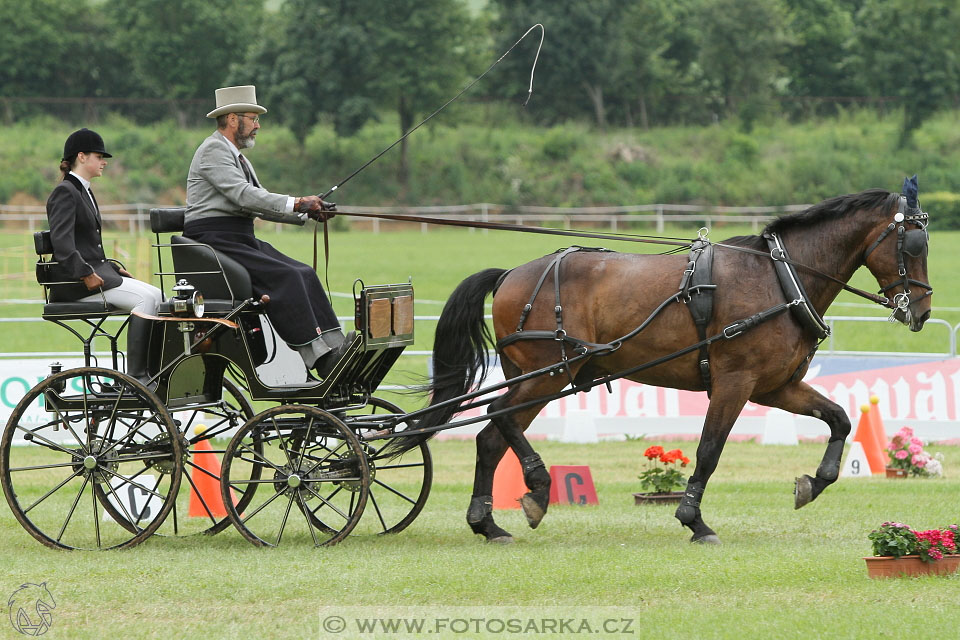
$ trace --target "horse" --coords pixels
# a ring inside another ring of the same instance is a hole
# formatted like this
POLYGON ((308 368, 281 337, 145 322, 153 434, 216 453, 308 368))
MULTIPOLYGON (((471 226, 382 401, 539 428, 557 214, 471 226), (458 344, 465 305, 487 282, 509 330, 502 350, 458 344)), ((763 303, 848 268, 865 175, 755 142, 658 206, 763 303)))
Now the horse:
MULTIPOLYGON (((759 235, 735 237, 714 245, 702 237, 687 255, 617 253, 604 250, 568 250, 509 269, 489 268, 468 277, 451 293, 438 322, 434 344, 431 410, 414 425, 419 432, 447 424, 465 403, 462 398, 485 372, 488 347, 494 347, 483 313, 485 298, 493 293, 493 326, 508 391, 489 403, 490 422, 476 436, 477 453, 473 493, 466 517, 473 532, 492 542, 512 542, 513 537, 494 522, 491 499, 494 471, 509 446, 521 461, 527 492, 520 500, 530 528, 536 528, 547 511, 551 476, 523 433, 543 407, 564 388, 621 376, 644 384, 709 393, 709 404, 697 449, 696 464, 674 516, 692 532, 691 542, 720 543, 719 537, 703 520, 700 505, 707 483, 716 468, 730 430, 747 401, 822 420, 830 429, 829 441, 816 473, 795 479, 795 509, 810 503, 838 478, 843 447, 852 425, 843 409, 801 380, 818 345, 829 332, 821 317, 857 269, 865 264, 888 297, 858 292, 893 309, 891 318, 919 332, 931 313, 932 288, 927 283, 927 214, 920 210, 915 190, 906 196, 878 188, 828 199, 803 211, 775 218, 759 235), (702 296, 712 296, 706 317, 690 303, 702 296), (713 248, 712 268, 702 257, 713 248)), ((431 436, 423 432, 394 440, 394 451, 406 451, 431 436)))

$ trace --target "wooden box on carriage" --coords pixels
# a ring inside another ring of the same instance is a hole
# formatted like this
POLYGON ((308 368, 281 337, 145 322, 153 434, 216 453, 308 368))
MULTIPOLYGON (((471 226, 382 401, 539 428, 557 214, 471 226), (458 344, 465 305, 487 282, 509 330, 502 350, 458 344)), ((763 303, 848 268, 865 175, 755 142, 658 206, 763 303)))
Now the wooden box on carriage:
POLYGON ((355 321, 357 330, 364 333, 366 343, 368 347, 396 347, 412 345, 414 341, 414 297, 412 284, 401 284, 364 286, 355 302, 355 321))

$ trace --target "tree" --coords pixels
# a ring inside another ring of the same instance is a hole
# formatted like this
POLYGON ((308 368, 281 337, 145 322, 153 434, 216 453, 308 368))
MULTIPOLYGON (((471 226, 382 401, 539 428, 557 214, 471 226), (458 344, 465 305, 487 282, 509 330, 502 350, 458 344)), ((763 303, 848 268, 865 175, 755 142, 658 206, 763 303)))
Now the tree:
POLYGON ((908 144, 914 131, 938 109, 950 105, 952 97, 960 91, 959 46, 956 35, 960 29, 960 10, 955 3, 947 3, 930 0, 867 0, 857 14, 854 42, 855 67, 873 96, 895 96, 901 99, 904 108, 900 144, 908 144))
POLYGON ((802 97, 859 96, 863 90, 858 78, 850 69, 850 47, 854 30, 853 15, 854 7, 851 2, 843 0, 786 0, 789 11, 789 30, 794 38, 786 48, 782 61, 788 81, 785 91, 788 95, 802 97))
POLYGON ((697 23, 700 34, 699 61, 705 75, 721 91, 726 111, 740 116, 747 131, 759 113, 765 100, 769 98, 775 81, 781 69, 778 60, 783 49, 788 43, 786 32, 786 13, 780 0, 706 0, 699 10, 697 23))
POLYGON ((622 18, 619 40, 621 52, 617 57, 619 62, 615 84, 618 88, 617 93, 626 113, 626 125, 633 126, 631 105, 635 103, 639 111, 640 124, 644 128, 649 128, 652 112, 658 112, 664 118, 669 117, 670 108, 663 103, 667 94, 680 92, 691 80, 691 67, 696 58, 696 45, 689 17, 693 7, 691 0, 649 0, 627 5, 622 18))
POLYGON ((129 62, 140 96, 169 99, 183 125, 186 116, 177 107, 177 100, 196 98, 212 99, 215 89, 223 85, 231 63, 245 57, 249 40, 261 21, 263 1, 259 0, 113 0, 106 6, 116 31, 113 41, 129 62))
MULTIPOLYGON (((543 23, 545 36, 535 77, 534 100, 528 108, 543 122, 556 122, 590 112, 597 126, 604 127, 607 122, 607 101, 611 90, 615 90, 627 59, 623 26, 623 13, 627 4, 616 0, 532 0, 522 3, 511 0, 493 0, 497 16, 494 34, 497 51, 505 50, 534 23, 543 23)), ((527 78, 539 39, 528 38, 504 63, 498 77, 527 78)), ((503 91, 514 100, 526 95, 526 81, 503 83, 503 91)))
MULTIPOLYGON (((99 11, 84 0, 67 3, 56 0, 0 0, 0 24, 4 25, 3 41, 0 47, 0 96, 13 97, 77 97, 98 95, 97 78, 106 61, 100 55, 101 49, 96 43, 106 40, 108 32, 104 27, 99 11)), ((13 108, 7 103, 7 120, 13 119, 13 108)))
MULTIPOLYGON (((332 115, 338 135, 350 135, 376 114, 376 106, 396 111, 401 135, 406 133, 422 118, 466 85, 476 67, 476 51, 482 38, 461 0, 350 0, 288 0, 279 9, 276 25, 262 32, 248 64, 272 101, 286 103, 276 112, 301 140, 324 113, 332 115)), ((408 173, 407 141, 401 142, 399 179, 405 189, 408 173)))

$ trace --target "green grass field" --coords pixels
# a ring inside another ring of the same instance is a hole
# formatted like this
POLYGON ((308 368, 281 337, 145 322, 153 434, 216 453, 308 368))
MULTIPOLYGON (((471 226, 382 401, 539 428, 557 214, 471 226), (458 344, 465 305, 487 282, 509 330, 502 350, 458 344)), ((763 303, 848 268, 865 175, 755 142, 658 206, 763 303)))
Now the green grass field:
MULTIPOLYGON (((472 535, 463 519, 472 481, 474 450, 471 442, 434 442, 435 486, 423 514, 404 532, 387 538, 353 535, 336 547, 317 549, 298 541, 273 549, 254 548, 231 529, 214 537, 152 538, 133 550, 118 552, 56 552, 38 544, 21 529, 6 507, 0 509, 1 587, 12 593, 22 583, 46 583, 57 602, 49 638, 261 638, 427 637, 431 635, 335 635, 320 630, 321 614, 370 617, 396 615, 450 618, 467 606, 474 615, 579 618, 597 613, 631 620, 635 638, 863 638, 900 636, 908 626, 914 638, 952 638, 960 622, 960 576, 877 581, 868 579, 862 556, 870 554, 868 531, 887 520, 899 520, 923 529, 958 522, 957 447, 943 447, 948 475, 943 479, 894 481, 883 479, 841 480, 805 509, 793 510, 792 477, 814 471, 823 445, 765 446, 752 443, 729 443, 704 500, 704 517, 724 541, 720 547, 693 546, 673 516, 673 507, 632 505, 645 441, 607 442, 589 446, 543 442, 535 444, 548 464, 589 464, 599 497, 599 507, 553 506, 537 531, 528 530, 519 511, 496 512, 497 521, 517 538, 510 547, 488 545, 472 535)), ((3 622, 0 637, 19 637, 3 622)), ((692 443, 664 443, 694 453, 692 443)), ((431 637, 500 637, 481 633, 431 637)))

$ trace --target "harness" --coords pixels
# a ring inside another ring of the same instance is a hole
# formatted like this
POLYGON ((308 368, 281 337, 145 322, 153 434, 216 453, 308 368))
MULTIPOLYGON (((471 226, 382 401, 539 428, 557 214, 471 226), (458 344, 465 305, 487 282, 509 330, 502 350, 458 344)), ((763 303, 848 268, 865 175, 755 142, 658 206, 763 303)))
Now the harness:
POLYGON ((707 335, 706 329, 713 315, 713 295, 717 285, 712 283, 713 245, 701 234, 691 247, 688 264, 684 271, 679 288, 681 299, 686 305, 694 321, 700 343, 698 355, 698 364, 701 380, 709 396, 712 390, 709 362, 707 335))
MULTIPOLYGON (((713 283, 712 271, 714 247, 702 232, 690 246, 689 258, 676 293, 664 300, 637 328, 610 343, 594 343, 569 336, 564 328, 560 286, 560 272, 562 260, 578 251, 607 252, 608 249, 573 246, 557 251, 538 279, 529 299, 523 308, 515 331, 496 342, 497 352, 521 340, 556 340, 560 349, 560 363, 543 371, 552 376, 565 371, 573 387, 577 386, 569 366, 568 348, 573 351, 573 360, 579 360, 588 355, 605 355, 619 349, 623 342, 639 334, 670 303, 677 301, 687 306, 697 330, 698 342, 685 349, 645 365, 646 368, 694 350, 698 351, 698 369, 702 383, 709 396, 712 389, 708 348, 716 340, 733 338, 789 308, 796 321, 818 340, 790 379, 797 379, 824 339, 830 335, 830 329, 811 302, 797 273, 796 266, 807 269, 896 311, 909 309, 911 285, 926 289, 924 297, 932 295, 932 286, 909 277, 904 256, 920 257, 927 251, 928 237, 926 222, 929 216, 918 207, 908 208, 905 196, 901 195, 894 219, 864 253, 863 262, 890 233, 897 232, 896 254, 900 279, 880 290, 881 296, 894 287, 901 286, 903 291, 895 295, 893 301, 856 290, 834 277, 792 261, 781 238, 775 233, 764 234, 780 287, 787 301, 726 328, 719 334, 707 338, 707 328, 713 317, 714 295, 717 285, 713 283), (552 271, 554 278, 554 310, 557 329, 528 331, 524 327, 539 294, 552 271), (920 228, 907 230, 904 223, 913 223, 920 228)), ((767 254, 742 247, 729 247, 750 253, 767 254)), ((494 288, 495 294, 509 270, 502 275, 494 288)), ((609 385, 609 376, 599 382, 609 385)))

